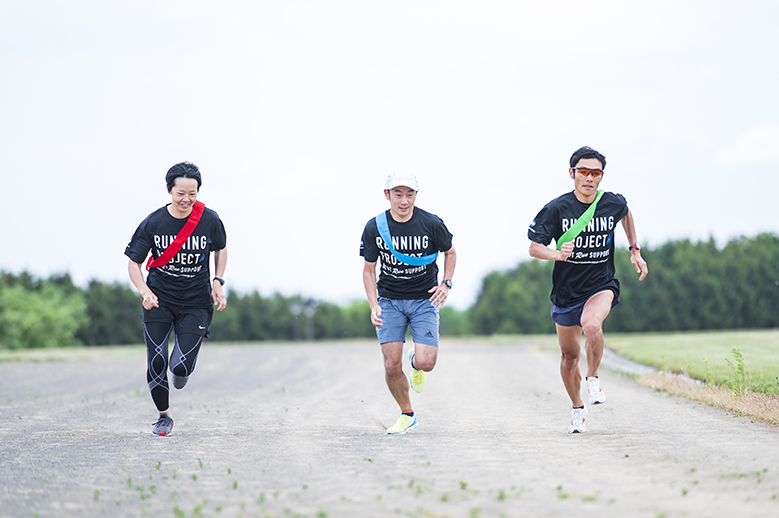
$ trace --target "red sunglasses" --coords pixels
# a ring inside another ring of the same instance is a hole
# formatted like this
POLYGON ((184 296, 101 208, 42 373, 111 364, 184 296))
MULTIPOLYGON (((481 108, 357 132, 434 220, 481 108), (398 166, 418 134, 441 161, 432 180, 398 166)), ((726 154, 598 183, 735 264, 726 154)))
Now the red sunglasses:
POLYGON ((575 171, 585 176, 592 176, 593 178, 597 178, 603 175, 603 171, 599 169, 580 168, 576 167, 578 168, 574 168, 575 171))

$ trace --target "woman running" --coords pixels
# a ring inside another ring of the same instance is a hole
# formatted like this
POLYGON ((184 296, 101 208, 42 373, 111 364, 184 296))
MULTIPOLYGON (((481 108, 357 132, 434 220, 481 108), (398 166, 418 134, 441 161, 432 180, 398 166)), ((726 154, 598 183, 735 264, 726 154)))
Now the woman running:
POLYGON ((170 436, 173 432, 173 420, 170 413, 167 369, 170 368, 173 386, 182 390, 193 372, 203 338, 208 338, 214 305, 220 311, 226 307, 223 277, 227 261, 226 233, 222 222, 216 212, 203 206, 197 199, 202 180, 198 167, 188 161, 171 166, 166 175, 167 189, 173 202, 151 213, 139 226, 125 250, 125 255, 129 257, 129 277, 142 297, 144 334, 147 351, 147 381, 151 396, 159 412, 159 418, 154 425, 152 433, 159 436, 170 436), (211 251, 215 252, 215 277, 211 278, 209 267, 211 251), (146 266, 150 273, 144 281, 142 266, 150 251, 152 256, 146 266), (175 344, 168 360, 168 341, 172 331, 175 336, 175 344), (182 243, 175 241, 180 232, 186 238, 182 243), (187 238, 186 236, 196 219, 196 225, 187 238))

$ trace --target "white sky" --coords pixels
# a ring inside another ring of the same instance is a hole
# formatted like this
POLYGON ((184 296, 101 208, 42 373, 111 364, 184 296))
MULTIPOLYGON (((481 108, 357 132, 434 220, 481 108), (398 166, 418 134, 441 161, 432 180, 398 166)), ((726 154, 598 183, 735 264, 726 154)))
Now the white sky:
MULTIPOLYGON (((573 187, 566 170, 568 156, 582 144, 600 149, 609 159, 603 187, 625 195, 635 216, 641 243, 654 247, 672 239, 716 240, 721 246, 734 237, 779 231, 774 190, 779 149, 779 2, 719 1, 478 1, 293 1, 223 2, 144 0, 128 3, 77 0, 0 2, 0 162, 4 199, 0 207, 3 239, 0 269, 16 273, 26 270, 42 277, 67 270, 81 286, 91 279, 127 282, 124 248, 142 218, 169 201, 163 178, 169 166, 186 159, 199 165, 205 179, 199 198, 220 214, 227 228, 230 258, 226 275, 230 287, 242 292, 300 294, 341 304, 364 297, 358 241, 366 221, 388 206, 382 192, 385 175, 398 167, 415 171, 421 181, 417 205, 442 217, 454 235, 458 261, 450 304, 461 310, 473 304, 484 275, 528 259, 527 225, 546 202, 573 187)), ((617 245, 628 245, 622 233, 617 245)))

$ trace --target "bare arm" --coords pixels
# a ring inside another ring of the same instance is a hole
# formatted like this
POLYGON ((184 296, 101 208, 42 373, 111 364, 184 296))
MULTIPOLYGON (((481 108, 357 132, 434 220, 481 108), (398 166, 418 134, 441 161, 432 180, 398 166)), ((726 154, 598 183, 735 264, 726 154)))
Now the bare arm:
MULTIPOLYGON (((634 248, 630 250, 631 253, 630 260, 635 269, 636 273, 640 273, 639 281, 642 281, 646 276, 648 272, 648 267, 639 250, 634 248)), ((629 209, 628 211, 621 221, 630 245, 632 245, 637 242, 637 236, 632 212, 629 209)))
POLYGON ((131 260, 128 262, 128 271, 131 281, 134 285, 143 299, 142 305, 145 309, 150 310, 155 307, 159 307, 159 303, 157 297, 150 289, 145 282, 142 271, 142 265, 131 260))
MULTIPOLYGON (((223 287, 219 281, 214 280, 212 283, 212 299, 217 308, 218 311, 222 311, 227 305, 226 297, 224 293, 223 287)), ((215 277, 224 278, 224 274, 226 267, 228 254, 226 245, 224 248, 215 252, 215 277)))
MULTIPOLYGON (((444 267, 443 280, 452 280, 456 264, 456 252, 453 245, 450 249, 444 252, 444 267)), ((440 307, 444 305, 448 296, 449 288, 445 284, 441 284, 428 291, 432 294, 430 299, 435 307, 440 307)))
POLYGON ((543 260, 556 261, 566 261, 571 254, 573 249, 573 242, 563 243, 560 250, 552 249, 538 242, 531 241, 529 252, 531 257, 543 260))
POLYGON ((382 327, 382 321, 380 317, 381 311, 378 301, 376 273, 376 262, 369 262, 366 260, 364 264, 363 275, 364 286, 371 311, 370 319, 372 324, 376 327, 382 327))

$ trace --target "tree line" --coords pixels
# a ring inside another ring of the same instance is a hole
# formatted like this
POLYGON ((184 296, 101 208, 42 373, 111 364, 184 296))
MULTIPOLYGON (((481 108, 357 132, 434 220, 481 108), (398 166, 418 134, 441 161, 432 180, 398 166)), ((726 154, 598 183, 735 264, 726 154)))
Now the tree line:
MULTIPOLYGON (((621 301, 605 324, 606 331, 629 332, 771 328, 779 326, 779 237, 773 234, 761 234, 755 237, 734 239, 720 250, 712 240, 694 243, 688 240, 672 241, 653 249, 646 247, 641 250, 650 268, 650 274, 640 283, 630 264, 628 250, 616 250, 615 263, 622 289, 621 301)), ((140 297, 132 287, 119 283, 107 284, 93 279, 85 288, 75 286, 68 274, 57 274, 43 280, 28 273, 16 274, 0 273, 0 348, 10 349, 80 345, 143 344, 140 297)), ((256 291, 244 294, 229 290, 227 311, 215 313, 211 336, 215 342, 321 340, 375 337, 367 300, 343 306, 298 296, 287 297, 277 294, 264 298, 256 291)), ((554 333, 554 325, 549 317, 552 262, 531 260, 522 262, 511 270, 492 272, 484 278, 476 302, 464 312, 445 307, 441 311, 441 335, 447 336, 543 333, 554 333)))
MULTIPOLYGON (((779 269, 779 237, 773 234, 761 234, 753 238, 737 238, 719 249, 713 240, 693 243, 688 240, 672 241, 656 248, 642 248, 642 255, 649 266, 649 274, 641 283, 629 260, 629 250, 616 250, 615 259, 616 274, 621 284, 621 303, 612 310, 612 316, 604 324, 605 331, 634 332, 773 328, 779 327, 779 269)), ((553 333, 555 324, 549 319, 551 283, 553 263, 533 260, 521 263, 514 269, 492 273, 485 277, 476 302, 469 310, 469 320, 473 334, 553 333)))

